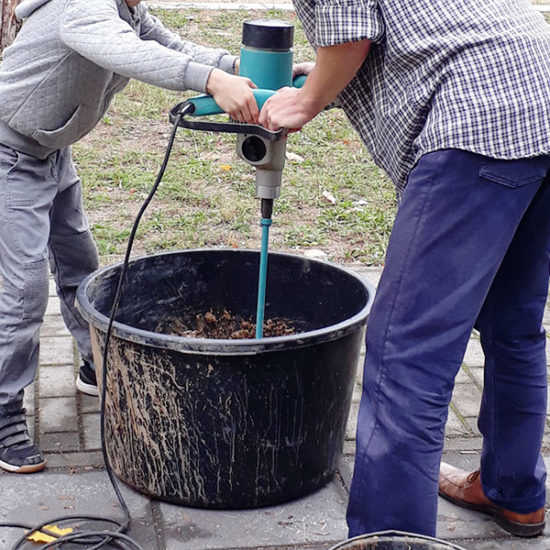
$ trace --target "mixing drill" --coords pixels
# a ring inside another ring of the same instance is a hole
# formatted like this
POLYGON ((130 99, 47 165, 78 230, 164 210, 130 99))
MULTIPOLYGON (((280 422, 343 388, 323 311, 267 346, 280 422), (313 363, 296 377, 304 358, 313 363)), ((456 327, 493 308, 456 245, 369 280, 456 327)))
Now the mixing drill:
MULTIPOLYGON (((211 96, 199 96, 175 107, 170 114, 172 123, 177 115, 181 114, 180 125, 195 130, 237 133, 237 144, 236 148, 238 157, 255 167, 256 171, 256 197, 261 200, 261 216, 262 238, 259 273, 256 325, 256 338, 262 338, 263 334, 267 272, 269 228, 272 223, 273 200, 279 197, 286 150, 286 130, 282 129, 276 132, 272 132, 258 125, 232 122, 225 123, 191 120, 184 116, 188 114, 194 117, 223 112, 211 96)), ((294 27, 284 21, 259 19, 246 22, 243 25, 239 75, 249 77, 258 87, 253 92, 260 109, 265 101, 279 89, 285 86, 302 86, 306 77, 299 77, 293 83, 292 78, 293 54, 292 50, 294 27)))

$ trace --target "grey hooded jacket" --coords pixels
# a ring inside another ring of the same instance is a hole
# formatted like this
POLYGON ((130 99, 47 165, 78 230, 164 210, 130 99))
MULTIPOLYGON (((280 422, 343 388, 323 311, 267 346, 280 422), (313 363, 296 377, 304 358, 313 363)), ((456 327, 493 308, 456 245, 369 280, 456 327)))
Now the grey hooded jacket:
POLYGON ((143 3, 130 9, 124 0, 24 0, 16 10, 17 16, 25 21, 14 43, 4 51, 0 71, 0 142, 17 150, 42 158, 56 150, 74 143, 94 128, 107 109, 114 94, 123 89, 131 78, 169 89, 182 91, 188 89, 204 92, 209 75, 214 66, 231 73, 236 59, 224 50, 206 48, 181 39, 166 29, 159 20, 150 14, 143 3))

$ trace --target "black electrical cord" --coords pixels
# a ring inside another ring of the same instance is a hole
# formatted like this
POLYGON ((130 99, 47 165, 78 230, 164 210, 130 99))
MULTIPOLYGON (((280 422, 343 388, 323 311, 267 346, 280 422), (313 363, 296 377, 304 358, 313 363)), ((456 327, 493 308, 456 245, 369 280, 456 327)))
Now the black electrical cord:
POLYGON ((135 219, 128 242, 112 306, 108 325, 105 337, 102 359, 102 388, 100 414, 100 435, 102 451, 107 473, 124 515, 122 522, 107 517, 83 515, 73 516, 63 516, 52 519, 35 526, 18 523, 0 523, 0 527, 9 527, 27 529, 26 533, 16 541, 10 550, 20 550, 30 534, 36 532, 41 532, 59 538, 40 547, 44 550, 52 548, 59 548, 64 544, 70 542, 84 545, 93 544, 87 550, 97 550, 112 542, 122 549, 132 548, 138 550, 144 550, 139 544, 124 533, 129 527, 131 519, 127 505, 122 495, 117 481, 110 464, 105 445, 105 409, 107 370, 107 360, 110 340, 113 326, 116 316, 129 263, 131 252, 139 224, 144 213, 156 193, 164 175, 173 146, 177 130, 183 116, 193 110, 193 104, 184 104, 180 105, 173 121, 173 125, 163 161, 153 186, 141 207, 135 219), (45 529, 46 525, 60 524, 76 521, 102 522, 118 526, 114 531, 85 530, 61 536, 45 529))

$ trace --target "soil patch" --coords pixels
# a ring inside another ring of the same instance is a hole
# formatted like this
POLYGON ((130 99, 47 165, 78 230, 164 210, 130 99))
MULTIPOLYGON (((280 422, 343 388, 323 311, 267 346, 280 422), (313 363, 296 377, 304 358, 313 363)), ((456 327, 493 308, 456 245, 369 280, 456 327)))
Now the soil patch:
MULTIPOLYGON (((215 312, 211 309, 204 313, 198 313, 192 319, 174 318, 166 319, 160 322, 157 330, 162 333, 193 338, 230 339, 255 339, 256 325, 251 318, 246 319, 238 315, 234 315, 225 309, 215 312)), ((275 318, 270 318, 264 321, 263 337, 274 337, 291 335, 299 332, 296 326, 289 319, 275 318)))

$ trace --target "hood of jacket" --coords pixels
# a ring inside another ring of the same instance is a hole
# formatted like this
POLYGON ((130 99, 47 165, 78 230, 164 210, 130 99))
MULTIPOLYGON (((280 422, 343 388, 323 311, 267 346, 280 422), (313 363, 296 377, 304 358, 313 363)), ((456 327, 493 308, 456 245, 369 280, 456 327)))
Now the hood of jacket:
POLYGON ((24 19, 28 18, 31 14, 51 0, 25 0, 16 7, 15 14, 18 19, 24 19))

